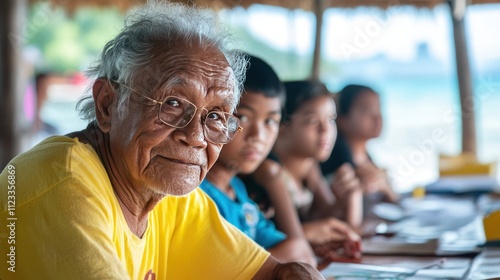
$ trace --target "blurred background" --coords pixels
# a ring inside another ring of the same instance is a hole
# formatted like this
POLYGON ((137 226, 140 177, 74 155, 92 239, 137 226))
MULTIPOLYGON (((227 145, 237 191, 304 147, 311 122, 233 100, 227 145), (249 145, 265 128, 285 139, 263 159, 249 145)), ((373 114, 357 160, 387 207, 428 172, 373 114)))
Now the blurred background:
MULTIPOLYGON (((349 83, 360 83, 373 87, 381 96, 384 124, 382 136, 369 142, 369 149, 374 160, 378 165, 387 169, 396 190, 403 192, 438 179, 438 154, 456 155, 462 151, 462 124, 452 22, 449 5, 442 3, 429 8, 419 8, 409 5, 391 5, 387 7, 328 8, 323 11, 320 50, 319 77, 333 93, 349 83), (443 136, 436 142, 436 133, 443 136)), ((86 123, 79 119, 75 106, 90 81, 85 80, 84 72, 91 64, 106 42, 115 36, 122 26, 125 10, 123 6, 111 5, 104 7, 82 7, 68 9, 69 1, 60 1, 58 6, 42 1, 27 5, 21 12, 21 34, 9 34, 8 40, 20 55, 22 83, 19 92, 22 108, 20 127, 31 135, 22 139, 20 150, 26 150, 49 134, 63 134, 84 128, 86 123), (37 94, 37 79, 45 89, 45 95, 37 94)), ((314 11, 256 4, 245 8, 239 7, 218 9, 218 14, 238 39, 238 47, 263 58, 272 65, 283 80, 310 78, 316 35, 316 16, 314 11)), ((500 160, 500 49, 500 4, 469 5, 465 11, 464 24, 474 104, 478 160, 486 162, 500 160)))

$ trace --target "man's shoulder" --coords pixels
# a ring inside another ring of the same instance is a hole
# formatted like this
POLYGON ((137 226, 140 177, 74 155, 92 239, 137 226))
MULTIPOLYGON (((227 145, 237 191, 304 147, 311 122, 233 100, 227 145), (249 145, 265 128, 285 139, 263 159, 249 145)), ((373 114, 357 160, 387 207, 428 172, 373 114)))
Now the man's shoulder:
MULTIPOLYGON (((65 136, 52 136, 47 138, 29 150, 20 154, 13 159, 10 164, 21 168, 44 169, 48 167, 54 167, 50 164, 64 164, 68 169, 72 168, 71 164, 74 164, 74 160, 77 159, 85 158, 86 161, 94 159, 98 159, 92 147, 86 144, 79 142, 78 138, 72 138, 65 136)), ((62 172, 61 166, 56 166, 60 168, 52 168, 52 171, 62 172)))
MULTIPOLYGON (((19 155, 10 162, 11 169, 15 169, 15 175, 16 199, 18 205, 25 203, 47 192, 54 187, 62 185, 66 182, 80 181, 84 185, 91 185, 86 183, 106 175, 99 160, 93 149, 75 139, 63 136, 56 136, 48 138, 29 150, 19 155)), ((7 175, 7 167, 0 175, 1 180, 7 175)), ((4 191, 3 187, 0 192, 4 191)))
POLYGON ((14 166, 18 172, 20 176, 33 177, 45 177, 46 179, 59 180, 71 176, 75 173, 102 166, 97 155, 91 146, 82 143, 76 138, 71 138, 64 136, 54 136, 46 139, 31 149, 15 157, 9 164, 14 166))

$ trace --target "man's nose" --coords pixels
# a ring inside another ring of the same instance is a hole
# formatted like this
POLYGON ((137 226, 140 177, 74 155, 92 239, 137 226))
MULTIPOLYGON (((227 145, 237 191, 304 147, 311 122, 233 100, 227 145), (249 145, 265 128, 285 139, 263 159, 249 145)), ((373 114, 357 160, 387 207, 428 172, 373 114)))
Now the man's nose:
POLYGON ((197 110, 197 111, 189 123, 183 128, 179 128, 174 131, 175 135, 174 134, 174 139, 181 141, 190 146, 195 147, 206 148, 207 144, 207 141, 205 137, 204 128, 204 123, 203 125, 201 114, 204 110, 197 110))

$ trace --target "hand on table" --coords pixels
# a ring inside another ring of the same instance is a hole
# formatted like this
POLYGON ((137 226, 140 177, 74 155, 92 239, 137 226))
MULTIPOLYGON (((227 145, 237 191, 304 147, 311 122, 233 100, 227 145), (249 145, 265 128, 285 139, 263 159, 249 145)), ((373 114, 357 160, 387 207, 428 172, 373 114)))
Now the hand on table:
POLYGON ((351 229, 347 227, 343 227, 343 239, 339 240, 333 240, 326 242, 318 244, 313 244, 313 250, 316 255, 328 261, 343 262, 355 262, 359 260, 362 256, 361 245, 361 240, 360 236, 351 229))
POLYGON ((351 263, 360 261, 362 256, 361 247, 361 239, 356 241, 351 241, 331 242, 317 245, 313 246, 313 250, 317 256, 322 258, 324 263, 328 264, 330 262, 347 262, 351 263))
POLYGON ((303 224, 304 232, 308 241, 312 244, 315 254, 321 257, 331 259, 339 259, 344 258, 351 259, 359 259, 361 256, 361 237, 345 223, 335 218, 328 218, 326 219, 309 222, 303 224))

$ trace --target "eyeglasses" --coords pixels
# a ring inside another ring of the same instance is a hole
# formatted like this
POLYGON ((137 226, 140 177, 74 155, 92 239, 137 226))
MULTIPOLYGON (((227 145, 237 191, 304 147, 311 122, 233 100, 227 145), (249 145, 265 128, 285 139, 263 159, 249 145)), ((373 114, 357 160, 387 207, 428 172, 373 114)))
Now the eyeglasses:
POLYGON ((184 128, 190 123, 199 109, 207 111, 206 115, 202 119, 204 135, 207 141, 216 144, 225 144, 231 141, 236 134, 244 129, 239 124, 239 119, 230 113, 219 111, 209 111, 205 108, 199 108, 189 101, 179 97, 169 96, 162 102, 151 98, 140 93, 124 84, 118 83, 118 84, 147 99, 159 105, 158 115, 158 119, 165 124, 174 128, 184 128))

